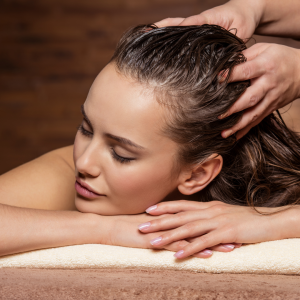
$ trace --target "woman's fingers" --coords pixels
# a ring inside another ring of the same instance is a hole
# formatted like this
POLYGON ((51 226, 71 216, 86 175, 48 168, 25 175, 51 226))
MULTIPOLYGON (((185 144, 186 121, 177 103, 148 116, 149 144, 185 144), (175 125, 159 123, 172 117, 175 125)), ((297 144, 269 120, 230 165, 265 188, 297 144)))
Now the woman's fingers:
POLYGON ((191 222, 196 221, 200 219, 207 219, 211 217, 212 217, 212 213, 215 213, 212 211, 210 212, 206 210, 190 210, 192 211, 185 212, 181 212, 176 214, 170 215, 160 218, 155 219, 139 225, 139 230, 142 232, 147 233, 160 231, 174 229, 191 222))
POLYGON ((155 23, 156 26, 159 27, 173 26, 177 26, 185 19, 183 18, 177 17, 179 18, 167 18, 155 23))
POLYGON ((164 247, 161 248, 171 251, 176 252, 180 250, 189 244, 189 242, 185 240, 179 240, 181 241, 177 241, 164 246, 164 247))
MULTIPOLYGON (((187 238, 199 237, 197 238, 198 240, 200 235, 201 236, 212 230, 214 230, 217 226, 214 219, 211 219, 207 220, 200 220, 193 222, 188 223, 182 226, 175 229, 169 231, 155 238, 150 241, 151 245, 156 247, 156 246, 160 247, 171 243, 176 241, 188 239, 187 238)), ((216 245, 220 243, 216 243, 212 245, 209 245, 209 247, 216 245)))
POLYGON ((222 244, 211 247, 209 249, 205 249, 197 253, 193 254, 193 256, 201 258, 208 258, 212 256, 213 255, 213 251, 224 252, 230 252, 234 250, 236 248, 240 248, 242 244, 233 243, 231 244, 222 244))
POLYGON ((169 213, 169 214, 192 210, 201 209, 205 209, 222 202, 218 201, 202 202, 183 200, 178 200, 174 201, 170 201, 162 202, 156 205, 152 206, 147 209, 146 210, 147 213, 153 215, 159 215, 169 213))
MULTIPOLYGON (((204 250, 208 250, 208 248, 209 248, 221 243, 219 242, 223 240, 223 238, 224 232, 216 230, 217 231, 210 232, 197 238, 196 241, 193 242, 185 246, 185 247, 174 254, 175 257, 180 259, 188 257, 195 254, 202 256, 203 254, 204 253, 199 254, 204 250)), ((207 251, 206 254, 210 253, 207 251)))

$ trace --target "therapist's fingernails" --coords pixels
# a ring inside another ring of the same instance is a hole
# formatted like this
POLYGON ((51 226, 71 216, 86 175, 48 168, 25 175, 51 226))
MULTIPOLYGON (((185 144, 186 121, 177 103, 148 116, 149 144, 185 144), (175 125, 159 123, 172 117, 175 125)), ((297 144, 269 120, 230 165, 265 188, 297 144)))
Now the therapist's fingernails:
POLYGON ((149 228, 151 224, 150 222, 145 222, 147 223, 144 223, 138 226, 139 230, 141 230, 149 228))
POLYGON ((224 139, 225 138, 226 138, 230 136, 231 134, 232 136, 233 131, 231 130, 227 131, 223 134, 224 139))
POLYGON ((222 247, 224 247, 230 250, 234 249, 236 247, 234 245, 230 244, 223 244, 222 247))
POLYGON ((156 238, 150 241, 151 246, 152 245, 156 245, 159 244, 162 239, 162 237, 157 237, 159 238, 156 238))
POLYGON ((147 214, 148 213, 156 209, 157 207, 157 205, 152 205, 154 206, 150 206, 150 207, 146 209, 147 214))
POLYGON ((177 252, 173 255, 177 258, 181 258, 184 253, 184 250, 181 250, 177 252))
POLYGON ((225 80, 228 74, 228 70, 223 70, 225 71, 221 71, 218 75, 218 79, 219 83, 223 83, 225 80))
POLYGON ((227 111, 226 113, 222 114, 217 118, 222 119, 226 117, 227 117, 228 113, 227 111))

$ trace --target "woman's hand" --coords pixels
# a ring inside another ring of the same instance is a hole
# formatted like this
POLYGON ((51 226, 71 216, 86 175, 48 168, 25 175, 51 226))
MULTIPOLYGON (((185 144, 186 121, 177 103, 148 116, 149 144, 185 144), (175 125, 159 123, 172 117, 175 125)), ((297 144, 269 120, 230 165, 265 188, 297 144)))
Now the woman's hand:
MULTIPOLYGON (((152 246, 160 248, 178 241, 187 240, 191 241, 182 247, 175 255, 178 258, 185 258, 217 245, 222 244, 234 243, 238 244, 245 243, 254 243, 281 239, 285 237, 282 228, 285 228, 284 217, 280 217, 280 213, 269 215, 262 215, 256 212, 253 208, 226 204, 218 201, 214 201, 205 203, 181 200, 177 201, 162 202, 155 206, 151 207, 146 211, 150 214, 158 216, 165 214, 171 214, 155 220, 151 220, 139 226, 141 232, 149 234, 157 232, 156 236, 151 242, 152 246)), ((261 212, 266 213, 275 212, 279 208, 258 208, 261 212)))
POLYGON ((220 26, 228 30, 231 29, 237 29, 237 36, 243 39, 250 38, 253 34, 261 18, 263 12, 262 1, 252 0, 250 1, 230 1, 223 5, 212 8, 201 13, 187 18, 168 18, 160 21, 155 24, 159 27, 172 26, 200 25, 205 24, 215 24, 220 26))
POLYGON ((241 138, 253 127, 258 124, 268 115, 274 111, 288 104, 300 96, 300 50, 285 46, 275 44, 259 43, 245 50, 244 54, 247 58, 247 62, 238 65, 234 68, 228 82, 233 82, 251 79, 251 85, 233 105, 228 111, 218 118, 224 118, 234 113, 244 110, 244 114, 236 125, 222 132, 222 136, 225 138, 237 132, 237 139, 241 138))
MULTIPOLYGON (((177 240, 159 247, 151 245, 150 241, 157 237, 157 232, 145 234, 140 232, 138 229, 138 225, 142 223, 156 221, 162 218, 171 217, 171 214, 162 214, 158 216, 152 216, 148 214, 142 214, 138 215, 130 215, 108 216, 104 216, 94 215, 96 223, 95 227, 98 233, 99 234, 94 234, 95 237, 99 235, 100 230, 98 228, 99 224, 101 226, 102 230, 101 238, 94 242, 97 243, 137 248, 162 249, 170 250, 175 252, 190 244, 190 241, 186 240, 177 240), (105 224, 105 228, 103 228, 103 224, 105 224)), ((241 246, 238 244, 228 245, 216 245, 212 250, 224 252, 230 252, 235 248, 241 246)), ((195 256, 205 258, 211 256, 211 251, 207 250, 195 256)), ((164 233, 169 233, 168 229, 161 232, 164 233)))

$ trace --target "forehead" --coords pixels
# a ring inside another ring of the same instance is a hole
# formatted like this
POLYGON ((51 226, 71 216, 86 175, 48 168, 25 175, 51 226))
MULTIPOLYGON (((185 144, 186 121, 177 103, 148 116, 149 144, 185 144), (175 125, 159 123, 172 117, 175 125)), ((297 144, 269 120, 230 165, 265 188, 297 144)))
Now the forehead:
POLYGON ((91 120, 94 126, 99 127, 103 131, 131 139, 144 147, 148 147, 154 143, 162 145, 167 142, 172 142, 161 134, 163 128, 165 124, 164 117, 164 107, 159 104, 155 99, 153 92, 149 89, 131 79, 125 77, 117 72, 113 64, 108 64, 101 72, 95 80, 91 88, 85 104, 85 110, 88 116, 91 120))

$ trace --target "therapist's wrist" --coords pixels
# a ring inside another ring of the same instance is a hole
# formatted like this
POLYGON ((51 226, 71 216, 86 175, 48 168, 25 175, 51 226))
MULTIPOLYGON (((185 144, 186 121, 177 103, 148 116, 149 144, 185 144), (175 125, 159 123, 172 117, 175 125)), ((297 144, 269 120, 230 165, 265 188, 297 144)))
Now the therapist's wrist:
POLYGON ((246 12, 243 15, 248 16, 248 20, 244 20, 248 23, 250 19, 252 23, 253 22, 255 29, 259 26, 263 18, 264 12, 265 12, 266 0, 231 0, 228 2, 239 7, 241 8, 239 10, 246 12))

